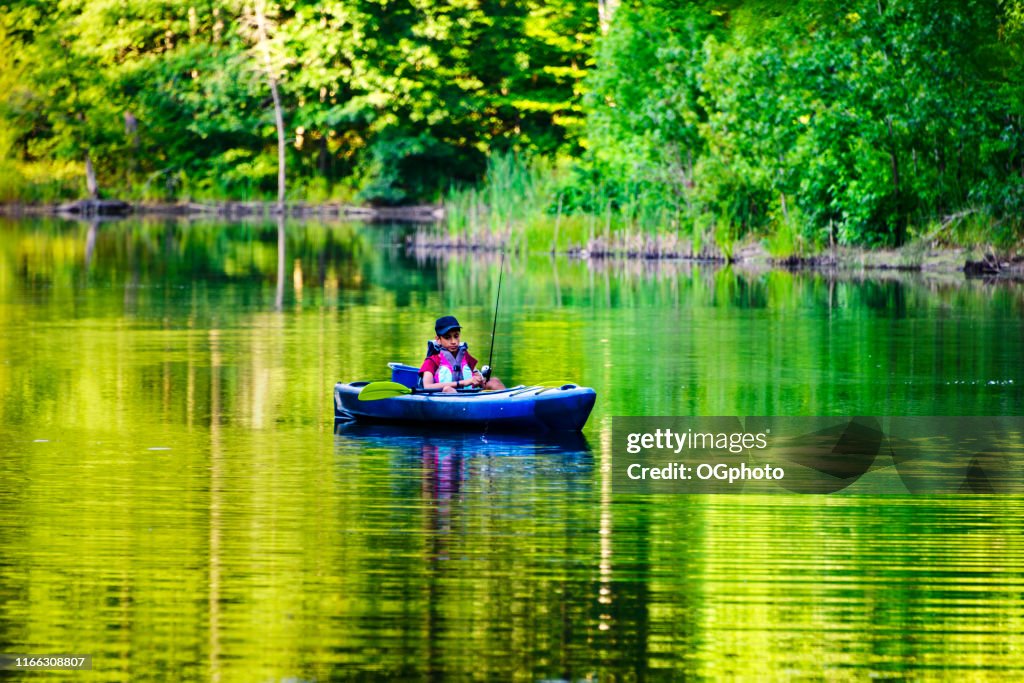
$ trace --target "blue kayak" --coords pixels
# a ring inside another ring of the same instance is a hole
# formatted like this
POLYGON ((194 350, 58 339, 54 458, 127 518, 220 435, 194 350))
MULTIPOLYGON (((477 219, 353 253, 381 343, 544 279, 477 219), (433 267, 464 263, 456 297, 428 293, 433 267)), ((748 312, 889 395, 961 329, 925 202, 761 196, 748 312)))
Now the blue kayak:
POLYGON ((336 419, 380 423, 417 424, 426 427, 437 426, 460 429, 475 428, 499 430, 567 431, 580 432, 587 420, 596 401, 596 392, 591 388, 568 384, 555 387, 519 386, 497 391, 478 391, 450 394, 435 392, 414 391, 410 394, 370 401, 359 401, 358 394, 369 382, 336 383, 334 394, 336 419))

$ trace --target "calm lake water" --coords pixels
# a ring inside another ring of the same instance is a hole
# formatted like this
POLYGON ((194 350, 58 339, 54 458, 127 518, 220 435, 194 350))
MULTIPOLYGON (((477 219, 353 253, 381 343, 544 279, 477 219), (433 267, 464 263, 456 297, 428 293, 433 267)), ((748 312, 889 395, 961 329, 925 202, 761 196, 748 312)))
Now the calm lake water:
POLYGON ((682 264, 582 262, 540 255, 506 261, 493 366, 507 384, 570 380, 596 388, 599 400, 582 439, 554 442, 523 435, 440 434, 364 427, 334 430, 331 391, 336 380, 387 378, 387 361, 419 362, 436 316, 453 312, 478 359, 487 357, 500 260, 489 256, 411 255, 401 246, 407 227, 288 224, 281 254, 275 225, 6 221, 0 227, 0 652, 92 654, 93 671, 50 675, 76 681, 324 681, 328 680, 641 681, 731 678, 751 680, 1020 680, 1024 675, 1024 499, 1007 496, 626 496, 611 486, 613 415, 1020 415, 1024 400, 1024 293, 1020 287, 945 276, 755 272, 682 264))

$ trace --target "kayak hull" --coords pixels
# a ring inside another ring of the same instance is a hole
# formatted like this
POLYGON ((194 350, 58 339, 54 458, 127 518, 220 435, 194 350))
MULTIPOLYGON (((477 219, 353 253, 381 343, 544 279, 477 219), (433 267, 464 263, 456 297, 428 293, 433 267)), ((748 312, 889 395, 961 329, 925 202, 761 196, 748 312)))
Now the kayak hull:
POLYGON ((568 384, 557 387, 521 386, 494 392, 472 392, 449 394, 434 392, 420 392, 372 401, 359 401, 359 392, 368 382, 337 383, 333 390, 336 420, 353 420, 361 422, 417 425, 461 429, 484 428, 503 431, 530 430, 537 432, 581 431, 590 414, 596 399, 596 392, 591 388, 568 384))

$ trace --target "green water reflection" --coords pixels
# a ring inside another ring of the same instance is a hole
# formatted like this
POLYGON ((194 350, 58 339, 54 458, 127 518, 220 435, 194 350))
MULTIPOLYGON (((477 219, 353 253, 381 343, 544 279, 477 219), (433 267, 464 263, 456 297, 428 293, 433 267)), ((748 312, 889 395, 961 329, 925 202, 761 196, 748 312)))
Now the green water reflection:
POLYGON ((553 443, 528 436, 460 435, 349 428, 334 433, 330 390, 336 379, 384 379, 388 360, 418 361, 435 316, 455 312, 477 357, 486 356, 500 263, 495 257, 407 254, 402 226, 288 224, 281 252, 276 225, 5 221, 0 233, 0 652, 93 654, 94 670, 53 676, 70 680, 655 680, 701 678, 862 680, 868 677, 1013 680, 1024 676, 1024 501, 1003 496, 925 498, 672 496, 624 497, 611 489, 611 415, 892 415, 1020 415, 1024 388, 1024 295, 1019 287, 935 276, 860 277, 817 273, 755 272, 665 263, 595 264, 538 256, 507 261, 494 365, 507 383, 570 379, 597 388, 599 400, 582 440, 553 443))

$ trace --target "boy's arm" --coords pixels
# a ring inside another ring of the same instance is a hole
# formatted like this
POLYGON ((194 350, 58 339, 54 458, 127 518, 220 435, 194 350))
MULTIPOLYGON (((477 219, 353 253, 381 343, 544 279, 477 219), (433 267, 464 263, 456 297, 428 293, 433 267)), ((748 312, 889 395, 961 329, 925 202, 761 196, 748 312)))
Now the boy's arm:
POLYGON ((419 370, 422 377, 422 387, 425 389, 429 389, 438 388, 434 381, 434 376, 437 369, 437 361, 432 357, 427 357, 423 362, 419 370))
POLYGON ((477 370, 478 361, 471 355, 467 351, 467 361, 472 369, 473 379, 473 386, 482 386, 485 380, 484 376, 478 368, 477 370))

